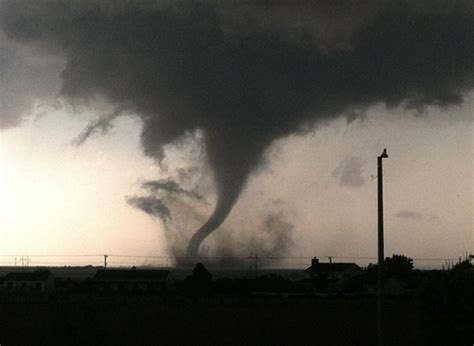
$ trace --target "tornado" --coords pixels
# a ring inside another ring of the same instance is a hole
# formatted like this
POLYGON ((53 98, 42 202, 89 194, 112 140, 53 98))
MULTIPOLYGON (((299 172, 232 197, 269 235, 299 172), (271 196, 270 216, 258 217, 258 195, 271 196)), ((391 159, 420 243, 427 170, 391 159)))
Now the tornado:
POLYGON ((226 218, 230 212, 232 208, 233 204, 230 202, 219 200, 212 214, 208 220, 197 230, 191 238, 188 245, 186 252, 186 258, 191 259, 196 259, 199 255, 199 248, 204 239, 220 226, 226 218))

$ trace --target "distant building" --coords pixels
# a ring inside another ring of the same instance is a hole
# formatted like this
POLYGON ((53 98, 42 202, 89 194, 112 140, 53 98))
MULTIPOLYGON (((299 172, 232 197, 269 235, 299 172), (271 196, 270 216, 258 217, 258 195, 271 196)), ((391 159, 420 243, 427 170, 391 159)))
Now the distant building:
POLYGON ((102 269, 98 270, 94 277, 95 283, 102 289, 123 290, 130 291, 135 290, 148 291, 152 290, 157 291, 162 291, 171 289, 174 283, 174 279, 171 272, 168 270, 134 269, 102 269))
POLYGON ((37 270, 39 271, 25 272, 13 272, 9 273, 4 277, 3 282, 3 288, 7 290, 27 290, 48 291, 54 289, 54 278, 51 272, 47 270, 37 270))
POLYGON ((312 258, 312 265, 304 271, 309 274, 309 278, 322 278, 326 279, 330 281, 344 281, 355 276, 363 274, 363 270, 357 264, 353 263, 320 263, 317 258, 312 258))

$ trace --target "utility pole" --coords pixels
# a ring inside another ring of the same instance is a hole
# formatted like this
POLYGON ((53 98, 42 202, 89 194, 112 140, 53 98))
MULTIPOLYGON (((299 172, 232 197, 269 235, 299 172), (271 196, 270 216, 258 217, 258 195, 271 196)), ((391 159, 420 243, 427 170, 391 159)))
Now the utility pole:
POLYGON ((256 251, 254 254, 255 255, 249 254, 248 258, 249 260, 249 268, 248 266, 250 273, 253 269, 254 273, 254 277, 256 278, 258 275, 258 261, 259 259, 256 251), (253 260, 253 264, 252 266, 252 262, 253 260))
POLYGON ((386 149, 384 149, 381 155, 377 157, 377 167, 378 189, 378 299, 377 303, 378 321, 378 345, 383 346, 384 342, 384 335, 383 331, 384 327, 384 322, 383 306, 384 298, 384 284, 383 280, 384 270, 384 233, 383 210, 383 169, 382 158, 389 158, 386 149))
POLYGON ((108 255, 104 255, 104 269, 107 269, 107 261, 108 255))
POLYGON ((29 266, 30 261, 29 256, 23 256, 20 258, 21 262, 22 268, 26 267, 27 269, 29 266))
POLYGON ((255 258, 254 256, 255 264, 255 278, 257 278, 258 274, 258 256, 256 252, 255 254, 255 258))

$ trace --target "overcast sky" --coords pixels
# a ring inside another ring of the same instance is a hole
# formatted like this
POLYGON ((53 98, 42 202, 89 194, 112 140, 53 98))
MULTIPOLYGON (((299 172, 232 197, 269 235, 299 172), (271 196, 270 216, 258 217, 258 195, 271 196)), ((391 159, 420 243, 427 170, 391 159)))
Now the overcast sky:
MULTIPOLYGON (((410 8, 392 8, 385 2, 368 2, 356 8, 343 2, 337 6, 314 5, 284 8, 280 5, 252 6, 224 5, 220 2, 201 2, 202 6, 172 5, 165 1, 93 6, 83 2, 26 2, 0 2, 0 250, 1 262, 12 262, 11 254, 90 254, 185 255, 189 240, 203 224, 208 228, 196 244, 201 255, 246 256, 252 253, 276 256, 376 257, 376 157, 387 147, 389 158, 384 161, 386 254, 399 253, 418 258, 456 258, 474 250, 473 217, 474 84, 472 60, 474 56, 472 4, 460 1, 457 8, 441 1, 429 7, 422 1, 410 8)), ((416 264, 441 266, 443 260, 416 264)))

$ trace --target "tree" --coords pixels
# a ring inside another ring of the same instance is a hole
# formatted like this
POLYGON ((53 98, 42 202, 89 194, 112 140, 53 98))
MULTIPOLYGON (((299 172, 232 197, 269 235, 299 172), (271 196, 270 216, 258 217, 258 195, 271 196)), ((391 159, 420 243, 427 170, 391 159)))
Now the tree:
POLYGON ((204 264, 198 262, 192 271, 192 274, 185 279, 185 286, 191 290, 192 294, 198 296, 202 296, 210 294, 212 287, 212 274, 205 268, 204 264))
POLYGON ((461 261, 455 264, 452 268, 452 270, 472 270, 474 267, 471 263, 469 259, 465 259, 467 260, 461 261))
POLYGON ((402 278, 406 278, 410 276, 413 272, 413 259, 403 255, 394 254, 390 257, 385 258, 384 263, 386 271, 388 276, 398 276, 402 278))
MULTIPOLYGON (((411 278, 414 272, 413 259, 403 255, 395 254, 390 257, 386 257, 384 261, 385 277, 397 276, 404 279, 408 279, 411 278)), ((367 273, 369 278, 373 279, 377 277, 378 269, 378 264, 370 264, 367 268, 367 273)))

